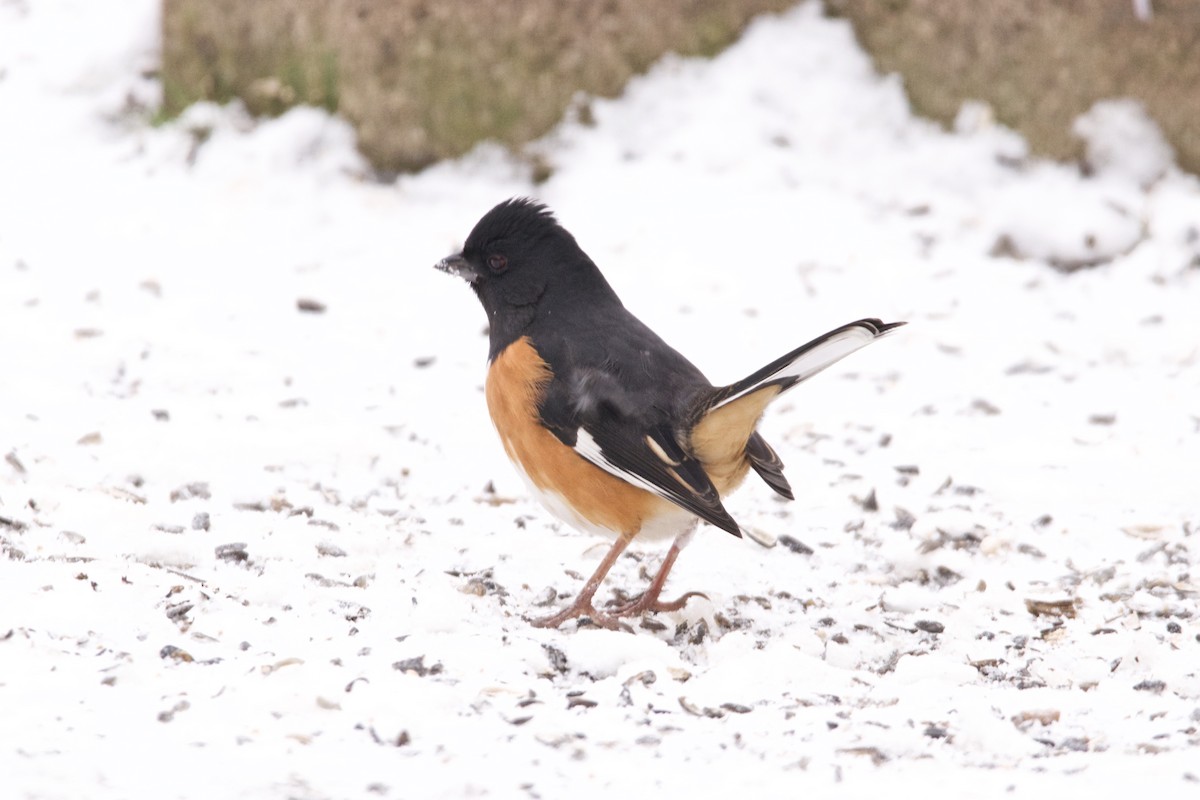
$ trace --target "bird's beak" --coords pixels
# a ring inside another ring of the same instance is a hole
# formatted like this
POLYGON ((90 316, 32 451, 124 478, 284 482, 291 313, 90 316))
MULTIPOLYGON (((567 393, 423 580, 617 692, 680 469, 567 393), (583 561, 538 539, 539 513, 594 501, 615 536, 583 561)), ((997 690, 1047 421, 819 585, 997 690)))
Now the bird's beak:
POLYGON ((465 259, 461 253, 448 256, 435 264, 435 268, 444 272, 454 275, 463 279, 472 284, 476 282, 480 277, 476 271, 469 262, 465 259))

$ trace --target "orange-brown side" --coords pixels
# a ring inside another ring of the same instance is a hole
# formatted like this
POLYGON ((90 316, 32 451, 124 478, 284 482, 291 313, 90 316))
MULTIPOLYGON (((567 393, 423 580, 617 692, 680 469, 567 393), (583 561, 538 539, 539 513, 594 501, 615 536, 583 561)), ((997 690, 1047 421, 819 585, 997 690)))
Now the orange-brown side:
POLYGON ((498 354, 489 368, 485 389, 489 412, 507 453, 523 470, 536 488, 561 496, 583 520, 627 537, 636 535, 644 523, 674 504, 602 470, 565 445, 540 423, 538 411, 542 397, 552 377, 551 371, 527 337, 522 337, 498 354))

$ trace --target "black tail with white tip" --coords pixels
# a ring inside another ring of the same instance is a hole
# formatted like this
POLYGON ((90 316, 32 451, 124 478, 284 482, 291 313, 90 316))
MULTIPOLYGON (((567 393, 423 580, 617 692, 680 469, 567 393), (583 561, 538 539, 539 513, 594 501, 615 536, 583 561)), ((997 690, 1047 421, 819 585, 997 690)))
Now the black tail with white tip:
POLYGON ((708 414, 749 395, 770 387, 779 387, 772 397, 804 381, 851 354, 906 324, 905 322, 884 323, 874 318, 867 318, 841 326, 784 355, 741 380, 720 389, 710 400, 703 414, 708 414))
POLYGON ((784 497, 792 499, 793 493, 782 471, 783 465, 777 455, 755 430, 766 406, 783 392, 811 377, 845 357, 891 332, 905 323, 884 323, 877 319, 868 318, 845 325, 827 333, 779 358, 741 380, 714 390, 694 411, 696 421, 690 429, 690 448, 711 472, 747 462, 771 488, 784 497))

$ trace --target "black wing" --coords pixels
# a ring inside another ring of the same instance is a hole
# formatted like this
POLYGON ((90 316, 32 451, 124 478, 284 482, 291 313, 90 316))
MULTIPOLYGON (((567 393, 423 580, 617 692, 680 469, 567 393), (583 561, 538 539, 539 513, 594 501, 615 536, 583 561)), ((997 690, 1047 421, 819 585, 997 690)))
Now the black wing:
POLYGON ((686 455, 670 430, 661 426, 647 430, 631 427, 627 421, 614 416, 602 416, 583 423, 577 431, 574 449, 583 457, 612 474, 675 503, 709 523, 736 536, 741 536, 740 527, 723 506, 718 492, 698 461, 686 455))
POLYGON ((694 366, 633 317, 620 308, 621 326, 612 336, 602 329, 586 339, 560 337, 534 342, 539 351, 550 356, 548 362, 559 366, 539 408, 542 421, 558 438, 590 462, 621 479, 675 503, 701 519, 738 537, 741 529, 722 504, 719 493, 698 460, 688 455, 675 433, 684 429, 685 412, 695 397, 712 392, 712 386, 694 366))

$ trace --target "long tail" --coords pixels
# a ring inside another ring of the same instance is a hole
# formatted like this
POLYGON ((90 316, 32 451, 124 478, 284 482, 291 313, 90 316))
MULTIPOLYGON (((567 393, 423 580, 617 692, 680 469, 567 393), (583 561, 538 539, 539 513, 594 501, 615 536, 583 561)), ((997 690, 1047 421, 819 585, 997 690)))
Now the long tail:
POLYGON ((739 381, 717 389, 696 412, 697 423, 692 427, 691 446, 704 464, 731 464, 747 457, 758 474, 778 493, 790 499, 792 493, 782 473, 782 463, 772 449, 754 430, 767 404, 784 392, 851 354, 902 326, 905 322, 885 323, 872 317, 844 325, 821 336, 777 359, 739 381))
POLYGON ((906 324, 905 322, 883 323, 878 319, 868 318, 844 325, 819 337, 779 358, 748 376, 717 391, 710 401, 704 413, 709 414, 753 394, 777 387, 774 396, 809 378, 847 356, 906 324))

